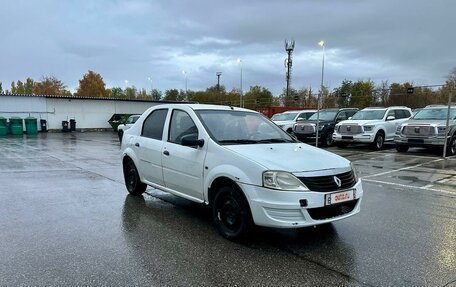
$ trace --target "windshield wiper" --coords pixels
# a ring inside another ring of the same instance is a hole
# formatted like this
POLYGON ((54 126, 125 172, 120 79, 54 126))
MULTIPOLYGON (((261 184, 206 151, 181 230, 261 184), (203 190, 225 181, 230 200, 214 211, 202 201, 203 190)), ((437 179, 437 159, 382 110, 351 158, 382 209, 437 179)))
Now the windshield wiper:
POLYGON ((259 143, 292 143, 296 141, 294 141, 289 139, 279 138, 273 138, 269 139, 264 139, 256 141, 259 143))

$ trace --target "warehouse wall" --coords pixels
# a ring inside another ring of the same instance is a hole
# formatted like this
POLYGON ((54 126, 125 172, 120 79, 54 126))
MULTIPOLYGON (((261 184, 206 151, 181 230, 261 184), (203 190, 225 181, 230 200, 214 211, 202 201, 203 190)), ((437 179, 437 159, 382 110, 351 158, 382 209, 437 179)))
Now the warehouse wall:
POLYGON ((111 128, 108 121, 114 113, 127 114, 140 114, 150 107, 159 103, 157 102, 148 102, 113 100, 79 99, 57 98, 50 97, 32 96, 0 95, 0 116, 7 118, 14 116, 18 116, 24 118, 31 116, 38 119, 37 123, 39 126, 39 119, 43 119, 47 120, 48 129, 62 130, 62 122, 71 119, 75 119, 76 123, 77 129, 94 129, 111 128))

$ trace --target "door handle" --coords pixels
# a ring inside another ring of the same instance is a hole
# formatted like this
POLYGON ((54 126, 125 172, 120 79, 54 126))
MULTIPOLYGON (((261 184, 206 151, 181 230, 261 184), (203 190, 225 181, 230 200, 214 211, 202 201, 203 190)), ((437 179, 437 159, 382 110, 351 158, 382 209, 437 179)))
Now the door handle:
POLYGON ((140 147, 140 144, 139 143, 135 143, 135 144, 136 147, 140 147))
POLYGON ((165 150, 163 153, 164 155, 169 156, 170 155, 169 151, 165 150))

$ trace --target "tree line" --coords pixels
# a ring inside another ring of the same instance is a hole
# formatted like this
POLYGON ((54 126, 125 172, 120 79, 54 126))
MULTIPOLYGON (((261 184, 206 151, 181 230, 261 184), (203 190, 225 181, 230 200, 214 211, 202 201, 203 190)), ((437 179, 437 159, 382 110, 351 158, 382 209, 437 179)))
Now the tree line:
POLYGON ((159 101, 189 101, 201 103, 241 106, 252 109, 257 107, 278 106, 301 108, 315 108, 318 96, 320 96, 323 108, 340 107, 355 107, 404 105, 413 108, 421 107, 431 104, 445 104, 448 100, 448 92, 456 85, 456 67, 449 74, 445 83, 440 85, 415 87, 412 83, 390 83, 383 81, 377 85, 372 80, 360 80, 356 81, 344 80, 339 87, 335 88, 331 91, 326 87, 322 87, 321 91, 308 88, 296 89, 290 88, 287 95, 285 87, 278 96, 274 96, 267 88, 256 85, 251 87, 241 97, 241 91, 234 89, 228 92, 222 84, 209 87, 205 90, 200 91, 169 89, 164 92, 154 89, 147 91, 143 89, 138 89, 134 86, 123 89, 119 87, 107 88, 101 75, 89 70, 80 81, 76 92, 71 93, 63 82, 52 76, 44 77, 39 81, 28 78, 24 81, 11 82, 11 88, 4 91, 0 81, 0 94, 19 94, 56 95, 80 97, 104 97, 124 99, 145 99, 159 101))

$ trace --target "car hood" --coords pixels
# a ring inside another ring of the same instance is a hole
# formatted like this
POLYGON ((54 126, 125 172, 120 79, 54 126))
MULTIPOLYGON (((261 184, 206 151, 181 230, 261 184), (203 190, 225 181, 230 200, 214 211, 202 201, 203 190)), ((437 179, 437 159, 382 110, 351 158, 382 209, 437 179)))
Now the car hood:
MULTIPOLYGON (((297 125, 315 124, 317 124, 317 121, 315 120, 305 120, 307 121, 302 121, 297 123, 297 125)), ((329 124, 334 122, 332 121, 320 121, 322 120, 318 121, 319 123, 319 125, 324 125, 329 124)))
POLYGON ((366 125, 364 124, 371 125, 376 125, 376 124, 384 122, 383 120, 345 120, 343 121, 342 121, 338 124, 345 125, 366 125))
MULTIPOLYGON (((430 125, 439 126, 446 125, 446 120, 416 120, 412 119, 404 122, 403 125, 430 125)), ((454 126, 454 122, 450 120, 449 124, 454 126)))
POLYGON ((350 166, 348 160, 333 153, 302 143, 285 143, 281 144, 257 144, 247 145, 225 145, 223 147, 251 160, 256 162, 269 170, 282 170, 296 173, 323 170, 346 168, 350 166))
POLYGON ((279 125, 283 125, 294 124, 294 121, 272 121, 276 124, 279 125))

